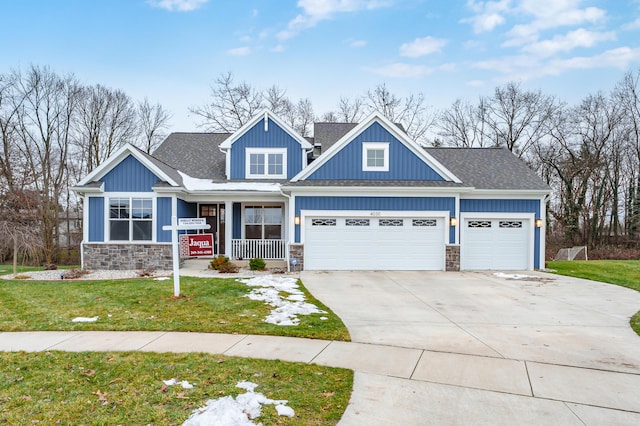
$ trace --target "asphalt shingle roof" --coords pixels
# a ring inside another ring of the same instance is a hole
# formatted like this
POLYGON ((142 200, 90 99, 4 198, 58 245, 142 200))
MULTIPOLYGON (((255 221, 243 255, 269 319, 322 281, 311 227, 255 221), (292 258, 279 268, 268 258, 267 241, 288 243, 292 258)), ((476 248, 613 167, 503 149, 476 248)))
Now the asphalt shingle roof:
POLYGON ((155 151, 152 156, 170 166, 194 178, 210 179, 216 182, 226 182, 225 167, 225 156, 219 149, 219 145, 231 135, 224 133, 171 133, 155 151))

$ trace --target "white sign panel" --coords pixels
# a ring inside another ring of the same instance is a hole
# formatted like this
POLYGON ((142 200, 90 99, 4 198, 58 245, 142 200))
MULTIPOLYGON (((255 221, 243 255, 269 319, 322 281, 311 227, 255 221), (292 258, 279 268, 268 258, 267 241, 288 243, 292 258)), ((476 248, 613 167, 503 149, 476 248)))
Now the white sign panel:
POLYGON ((193 226, 206 225, 206 218, 179 218, 178 221, 178 225, 181 226, 193 226))

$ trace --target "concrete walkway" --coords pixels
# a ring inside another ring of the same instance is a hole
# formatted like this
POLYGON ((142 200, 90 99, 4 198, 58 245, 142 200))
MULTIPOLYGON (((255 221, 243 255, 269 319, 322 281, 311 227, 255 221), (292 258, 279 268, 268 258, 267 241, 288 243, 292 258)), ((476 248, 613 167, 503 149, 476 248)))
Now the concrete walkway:
POLYGON ((0 351, 20 350, 198 352, 267 359, 277 359, 348 368, 356 372, 352 398, 340 425, 511 425, 515 424, 594 425, 640 425, 640 339, 628 326, 628 316, 640 307, 640 294, 614 286, 538 274, 543 280, 524 282, 497 279, 488 274, 414 273, 306 273, 301 278, 311 292, 341 316, 352 334, 353 343, 269 336, 163 332, 40 332, 0 333, 0 351), (581 311, 593 321, 584 325, 581 311), (546 308, 531 305, 532 299, 546 308), (557 310, 549 306, 555 300, 557 310))

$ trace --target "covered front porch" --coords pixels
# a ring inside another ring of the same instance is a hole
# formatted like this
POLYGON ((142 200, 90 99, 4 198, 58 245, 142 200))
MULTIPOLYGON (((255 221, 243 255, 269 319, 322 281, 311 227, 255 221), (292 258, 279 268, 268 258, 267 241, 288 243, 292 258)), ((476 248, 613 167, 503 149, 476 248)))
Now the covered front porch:
POLYGON ((213 234, 214 246, 214 256, 224 255, 235 261, 247 260, 258 257, 267 260, 287 260, 287 241, 288 229, 286 217, 287 207, 287 202, 249 200, 239 201, 233 200, 203 201, 184 202, 178 207, 180 217, 195 217, 204 218, 210 226, 209 230, 197 232, 213 234))

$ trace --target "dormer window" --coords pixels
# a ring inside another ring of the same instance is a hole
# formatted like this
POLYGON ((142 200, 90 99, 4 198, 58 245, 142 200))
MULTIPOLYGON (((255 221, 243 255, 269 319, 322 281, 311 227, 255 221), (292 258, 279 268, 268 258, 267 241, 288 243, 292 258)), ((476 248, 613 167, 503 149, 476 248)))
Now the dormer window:
POLYGON ((286 179, 287 166, 286 162, 287 158, 287 152, 286 148, 246 148, 246 179, 286 179))
POLYGON ((362 156, 363 171, 381 171, 385 172, 389 171, 389 142, 363 142, 362 147, 363 147, 362 156))

